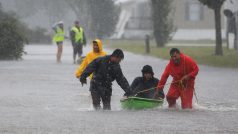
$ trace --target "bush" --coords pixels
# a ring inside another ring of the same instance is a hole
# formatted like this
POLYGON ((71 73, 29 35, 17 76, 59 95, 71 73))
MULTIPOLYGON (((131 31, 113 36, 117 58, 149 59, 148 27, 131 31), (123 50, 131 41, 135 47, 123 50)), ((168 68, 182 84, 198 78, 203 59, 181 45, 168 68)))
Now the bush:
POLYGON ((10 14, 3 12, 0 8, 0 59, 8 59, 6 60, 13 59, 20 59, 22 56, 24 48, 24 43, 25 39, 24 34, 20 31, 19 27, 21 24, 15 16, 14 14, 10 14))

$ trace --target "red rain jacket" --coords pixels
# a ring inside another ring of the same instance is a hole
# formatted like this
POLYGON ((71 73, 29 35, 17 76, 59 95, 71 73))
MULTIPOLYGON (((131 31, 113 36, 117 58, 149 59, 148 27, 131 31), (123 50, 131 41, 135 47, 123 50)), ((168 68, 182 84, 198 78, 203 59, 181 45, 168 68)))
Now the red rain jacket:
POLYGON ((180 53, 181 60, 179 65, 175 65, 172 60, 172 58, 166 67, 160 80, 157 86, 157 89, 163 89, 170 74, 173 78, 173 80, 170 88, 181 88, 182 86, 177 81, 181 80, 183 76, 188 75, 190 76, 190 79, 187 81, 183 81, 183 87, 190 89, 194 89, 194 82, 195 78, 198 73, 199 69, 197 65, 193 59, 187 56, 182 53, 180 53))

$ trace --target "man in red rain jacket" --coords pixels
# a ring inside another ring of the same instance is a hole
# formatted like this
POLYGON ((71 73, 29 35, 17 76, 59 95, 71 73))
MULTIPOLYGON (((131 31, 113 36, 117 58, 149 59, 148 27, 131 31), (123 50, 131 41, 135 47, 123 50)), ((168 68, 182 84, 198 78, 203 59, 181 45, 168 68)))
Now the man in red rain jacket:
MULTIPOLYGON (((166 68, 157 86, 157 92, 163 89, 170 74, 173 78, 173 79, 168 92, 166 96, 167 102, 168 100, 169 107, 175 107, 176 103, 176 101, 180 96, 181 100, 181 105, 183 109, 191 109, 192 107, 192 101, 194 90, 194 85, 196 76, 198 73, 199 69, 197 65, 193 59, 182 53, 180 53, 179 49, 175 48, 170 49, 170 54, 171 58, 170 61, 166 67, 166 68)), ((154 94, 157 95, 157 93, 154 94)))

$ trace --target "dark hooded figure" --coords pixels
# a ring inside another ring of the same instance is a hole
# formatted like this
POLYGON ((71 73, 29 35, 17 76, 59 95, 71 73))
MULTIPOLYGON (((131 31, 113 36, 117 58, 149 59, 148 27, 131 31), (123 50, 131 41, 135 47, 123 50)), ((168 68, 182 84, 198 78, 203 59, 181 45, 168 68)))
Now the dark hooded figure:
MULTIPOLYGON (((145 65, 142 69, 142 77, 139 77, 135 78, 131 85, 131 88, 133 95, 136 95, 136 97, 148 98, 153 99, 154 95, 155 89, 159 81, 158 79, 154 77, 154 73, 152 67, 149 65, 145 65)), ((158 98, 164 98, 164 93, 162 89, 158 94, 158 98)))

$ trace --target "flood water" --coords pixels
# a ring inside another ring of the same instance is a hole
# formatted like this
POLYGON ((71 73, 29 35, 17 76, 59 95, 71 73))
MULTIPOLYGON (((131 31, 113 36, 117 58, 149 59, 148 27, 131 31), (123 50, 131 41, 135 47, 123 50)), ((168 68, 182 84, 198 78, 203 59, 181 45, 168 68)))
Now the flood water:
MULTIPOLYGON (((200 71, 196 81, 196 92, 198 100, 194 99, 194 109, 189 111, 179 109, 168 109, 166 101, 163 107, 151 110, 133 111, 122 110, 119 101, 123 94, 123 91, 115 82, 113 86, 112 105, 112 111, 94 111, 92 108, 90 95, 88 90, 89 85, 82 87, 78 80, 74 77, 74 73, 78 65, 74 65, 72 59, 72 49, 70 45, 66 43, 64 50, 61 64, 57 64, 55 60, 56 45, 34 45, 26 46, 27 55, 24 56, 22 61, 0 61, 0 133, 3 134, 95 134, 140 134, 144 133, 149 134, 159 133, 164 134, 170 133, 183 134, 202 134, 207 133, 211 134, 238 133, 238 74, 238 69, 228 69, 211 67, 199 65, 200 71)), ((140 69, 146 64, 152 65, 155 73, 155 77, 160 77, 168 61, 162 60, 147 56, 137 55, 130 53, 125 53, 125 58, 122 62, 122 69, 130 84, 134 78, 141 75, 140 69)), ((85 53, 89 52, 91 48, 89 46, 83 49, 85 53)), ((169 87, 165 87, 166 94, 169 87)), ((111 50, 106 49, 109 54, 111 50)))

